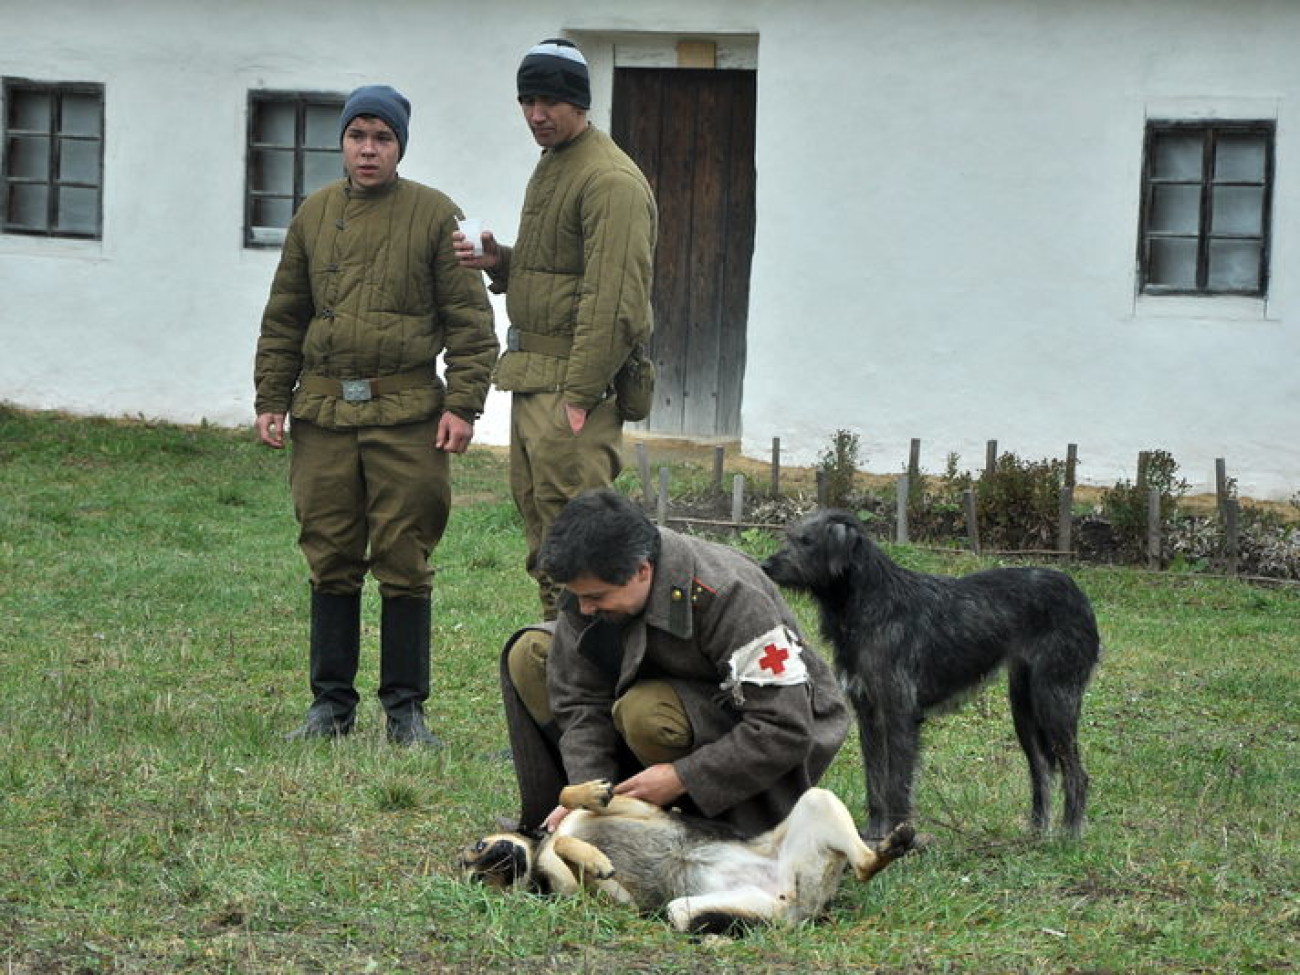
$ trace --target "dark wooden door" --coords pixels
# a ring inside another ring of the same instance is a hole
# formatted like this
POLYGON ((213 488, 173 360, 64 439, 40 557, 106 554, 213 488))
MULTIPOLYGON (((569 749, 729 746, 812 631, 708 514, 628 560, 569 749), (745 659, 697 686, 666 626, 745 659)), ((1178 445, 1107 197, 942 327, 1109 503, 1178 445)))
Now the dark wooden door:
POLYGON ((654 408, 642 426, 652 432, 669 435, 735 438, 739 437, 750 275, 755 219, 755 172, 754 161, 756 74, 752 71, 619 68, 614 78, 612 135, 643 169, 656 193, 660 219, 653 298, 655 331, 651 349, 658 373, 654 408))

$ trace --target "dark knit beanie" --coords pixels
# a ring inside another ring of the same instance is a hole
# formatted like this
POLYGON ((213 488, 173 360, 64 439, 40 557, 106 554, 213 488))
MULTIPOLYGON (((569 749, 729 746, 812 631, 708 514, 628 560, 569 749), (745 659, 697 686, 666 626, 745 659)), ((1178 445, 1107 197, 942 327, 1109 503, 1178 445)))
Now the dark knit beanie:
POLYGON ((589 109, 591 104, 589 73, 586 60, 575 45, 565 39, 547 39, 530 49, 520 64, 517 75, 518 98, 522 100, 527 97, 543 96, 570 103, 582 109, 589 109))
POLYGON ((399 159, 404 155, 408 140, 408 131, 411 108, 409 101, 392 87, 385 85, 369 85, 355 89, 345 103, 340 119, 340 141, 352 119, 362 115, 377 117, 386 123, 394 133, 399 143, 399 159))

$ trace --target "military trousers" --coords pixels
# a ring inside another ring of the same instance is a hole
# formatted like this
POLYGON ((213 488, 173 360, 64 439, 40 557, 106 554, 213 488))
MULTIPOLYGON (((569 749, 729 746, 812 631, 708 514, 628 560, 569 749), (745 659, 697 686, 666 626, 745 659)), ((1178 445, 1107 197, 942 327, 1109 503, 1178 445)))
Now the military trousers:
POLYGON ((435 448, 436 419, 400 425, 334 430, 296 419, 291 424, 290 487, 299 527, 299 545, 309 566, 313 588, 326 593, 350 594, 361 591, 367 570, 374 576, 384 597, 429 597, 433 573, 428 558, 447 528, 451 496, 448 454, 435 448))
MULTIPOLYGON (((680 697, 669 680, 649 679, 635 683, 613 702, 611 715, 615 729, 641 767, 672 762, 689 754, 694 746, 693 727, 680 697)), ((558 733, 550 707, 546 684, 546 665, 551 639, 549 633, 534 629, 520 634, 509 648, 507 656, 507 672, 514 691, 534 722, 550 736, 557 737, 558 733)))
POLYGON ((545 576, 538 562, 544 535, 568 501, 587 489, 610 486, 621 471, 622 425, 615 400, 609 397, 590 411, 581 433, 574 434, 568 423, 563 396, 560 392, 513 393, 511 422, 510 481, 513 498, 523 520, 527 545, 526 570, 538 583, 544 619, 554 619, 560 588, 545 576))

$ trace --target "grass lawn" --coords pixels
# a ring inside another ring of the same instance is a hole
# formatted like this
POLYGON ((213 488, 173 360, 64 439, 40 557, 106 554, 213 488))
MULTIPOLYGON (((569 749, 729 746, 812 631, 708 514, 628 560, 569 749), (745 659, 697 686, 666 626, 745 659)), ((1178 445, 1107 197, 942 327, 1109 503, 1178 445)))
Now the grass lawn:
MULTIPOLYGON (((433 755, 388 747, 375 697, 378 599, 367 591, 358 734, 335 744, 284 743, 307 704, 305 636, 308 593, 286 486, 287 456, 260 449, 247 432, 0 412, 0 975, 71 973, 798 972, 1300 972, 1300 590, 1110 568, 1071 568, 1098 611, 1107 652, 1086 700, 1081 746, 1094 783, 1089 832, 1081 842, 1032 839, 1025 826, 1029 785, 999 684, 961 710, 927 725, 917 824, 936 841, 863 887, 847 883, 825 923, 731 941, 675 937, 661 923, 597 901, 495 895, 457 882, 455 852, 516 807, 495 678, 501 642, 536 612, 501 452, 479 447, 454 462, 458 502, 446 540, 436 553, 433 727, 450 747, 433 755)), ((825 781, 860 816, 865 796, 855 740, 848 743, 825 781)), ((969 557, 895 548, 895 557, 915 568, 962 573, 982 564, 969 557)), ((751 531, 738 543, 761 555, 775 542, 751 531)), ((813 633, 812 605, 795 603, 813 633)))

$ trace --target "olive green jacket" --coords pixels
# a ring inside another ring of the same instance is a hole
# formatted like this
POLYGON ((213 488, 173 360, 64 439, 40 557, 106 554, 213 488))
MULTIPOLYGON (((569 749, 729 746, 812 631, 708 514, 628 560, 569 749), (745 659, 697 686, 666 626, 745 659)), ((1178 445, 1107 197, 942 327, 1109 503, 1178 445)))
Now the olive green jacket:
POLYGON ((637 344, 647 344, 652 330, 651 291, 658 216, 650 184, 632 160, 603 131, 590 127, 568 143, 544 152, 528 184, 516 244, 503 250, 501 266, 493 273, 494 290, 506 292, 512 339, 496 368, 495 381, 499 388, 515 392, 563 391, 565 402, 590 410, 605 397, 614 376, 637 344), (532 336, 539 336, 545 352, 529 348, 532 336))
POLYGON ((380 189, 353 188, 345 178, 307 197, 290 224, 262 320, 255 362, 256 413, 281 412, 331 429, 425 421, 445 409, 473 423, 483 408, 499 346, 494 332, 493 313, 480 274, 457 264, 451 239, 459 212, 455 204, 438 190, 401 178, 380 189), (300 385, 301 378, 364 379, 408 374, 428 371, 428 382, 381 393, 368 401, 356 402, 300 385), (445 383, 436 373, 436 359, 445 352, 445 383))

